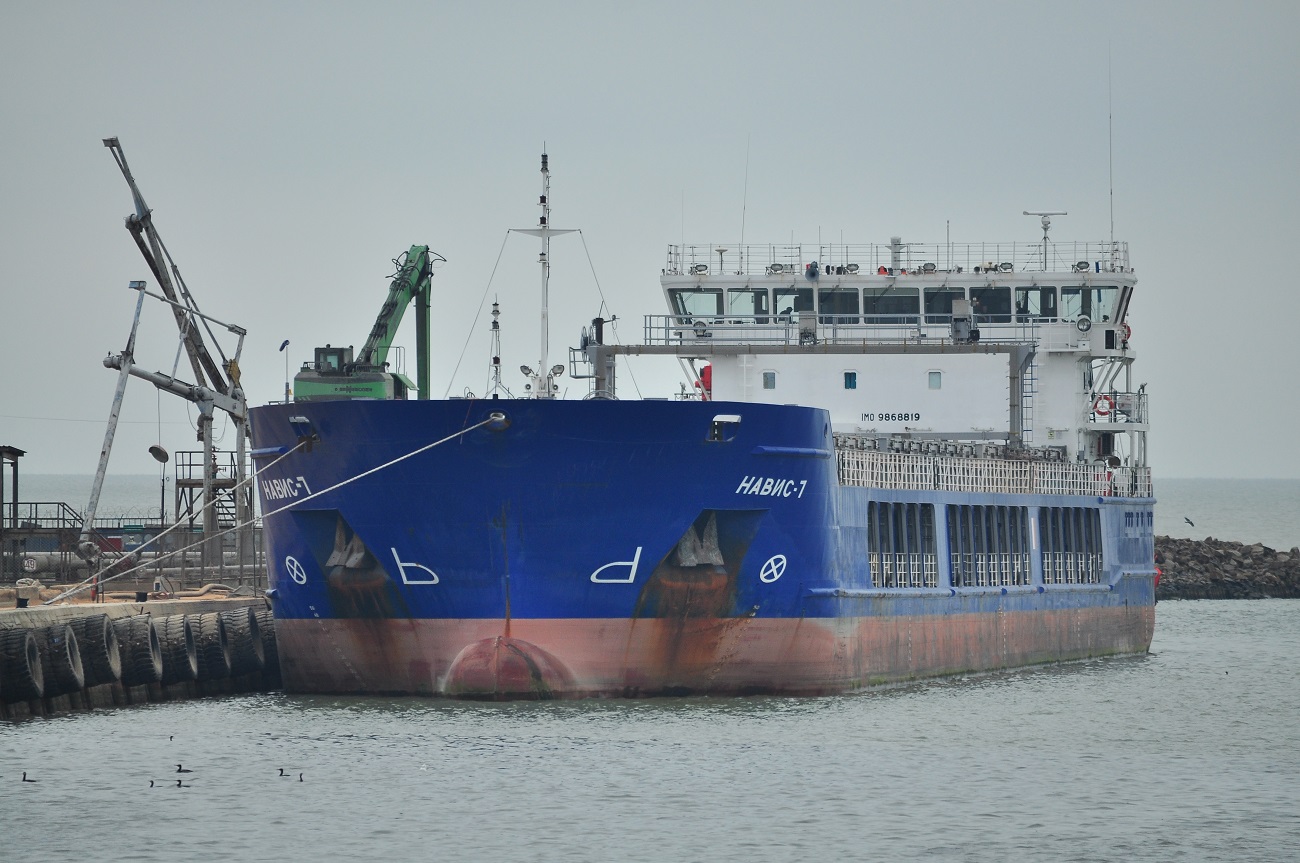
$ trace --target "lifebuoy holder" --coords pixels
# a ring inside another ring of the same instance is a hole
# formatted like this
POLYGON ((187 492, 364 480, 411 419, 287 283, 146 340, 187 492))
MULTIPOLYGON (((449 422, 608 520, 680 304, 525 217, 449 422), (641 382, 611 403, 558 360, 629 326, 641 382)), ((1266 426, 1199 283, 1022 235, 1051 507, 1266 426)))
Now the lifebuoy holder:
POLYGON ((1108 417, 1113 413, 1115 405, 1114 399, 1110 395, 1102 394, 1097 397, 1093 404, 1093 412, 1102 417, 1108 417))

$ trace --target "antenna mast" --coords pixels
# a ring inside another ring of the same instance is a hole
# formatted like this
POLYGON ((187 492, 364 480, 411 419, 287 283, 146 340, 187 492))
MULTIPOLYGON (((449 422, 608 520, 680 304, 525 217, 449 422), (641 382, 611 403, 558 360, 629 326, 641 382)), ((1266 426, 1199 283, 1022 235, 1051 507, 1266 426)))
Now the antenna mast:
POLYGON ((1069 215, 1064 211, 1023 211, 1023 215, 1029 215, 1040 216, 1043 232, 1043 270, 1045 273, 1048 269, 1048 234, 1051 224, 1051 216, 1069 215))
POLYGON ((550 265, 549 250, 551 236, 573 233, 575 229, 554 229, 550 227, 549 176, 548 156, 544 151, 541 157, 541 170, 543 178, 543 189, 539 203, 542 209, 539 227, 535 229, 511 229, 516 232, 539 237, 542 241, 542 249, 539 257, 542 273, 540 327, 540 342, 539 361, 536 370, 522 365, 521 370, 529 379, 530 398, 553 398, 556 387, 552 380, 564 372, 562 364, 547 368, 548 338, 548 298, 550 265))
POLYGON ((500 313, 499 302, 494 300, 492 309, 491 336, 491 367, 490 374, 491 380, 488 392, 491 399, 499 399, 502 392, 508 397, 514 397, 501 381, 501 344, 499 319, 500 313))
POLYGON ((1112 273, 1115 269, 1116 253, 1114 234, 1114 191, 1113 168, 1113 108, 1111 62, 1111 48, 1108 42, 1108 151, 1110 230, 1110 266, 1112 273))

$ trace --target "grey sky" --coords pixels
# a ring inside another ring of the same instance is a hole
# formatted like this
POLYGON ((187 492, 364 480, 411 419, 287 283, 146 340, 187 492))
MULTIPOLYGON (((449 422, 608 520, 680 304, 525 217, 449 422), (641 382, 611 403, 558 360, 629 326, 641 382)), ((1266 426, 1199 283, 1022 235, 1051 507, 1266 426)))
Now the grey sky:
MULTIPOLYGON (((1300 7, 1293 3, 1029 3, 578 4, 504 3, 6 3, 0 9, 0 442, 28 450, 22 472, 93 472, 116 377, 100 360, 124 346, 133 305, 126 283, 149 275, 123 224, 130 193, 100 138, 118 135, 163 237, 204 312, 248 328, 242 367, 252 404, 280 398, 284 384, 283 339, 294 366, 317 344, 361 344, 385 294, 392 257, 420 242, 448 257, 435 278, 435 391, 441 396, 474 320, 507 229, 535 224, 542 142, 550 151, 554 225, 580 228, 624 341, 639 341, 642 315, 664 313, 657 280, 669 242, 736 243, 745 201, 745 242, 905 241, 956 242, 1035 240, 1040 229, 1022 210, 1062 209, 1053 238, 1098 241, 1108 238, 1107 53, 1113 78, 1115 238, 1129 242, 1140 285, 1131 316, 1139 380, 1152 392, 1152 460, 1158 476, 1300 477, 1300 456, 1289 442, 1298 423, 1295 288, 1285 274, 1299 226, 1300 7)), ((169 450, 197 448, 186 404, 131 381, 111 471, 153 472, 147 449, 158 433, 169 450)), ((537 359, 535 242, 511 237, 490 292, 502 301, 506 368, 537 359)), ((600 303, 580 237, 553 241, 552 362, 559 362, 600 303)), ((174 324, 158 303, 147 303, 137 362, 169 372, 177 350, 174 324)), ((451 392, 483 392, 488 351, 485 309, 451 392)), ((668 395, 676 381, 649 368, 636 374, 645 395, 668 395)))

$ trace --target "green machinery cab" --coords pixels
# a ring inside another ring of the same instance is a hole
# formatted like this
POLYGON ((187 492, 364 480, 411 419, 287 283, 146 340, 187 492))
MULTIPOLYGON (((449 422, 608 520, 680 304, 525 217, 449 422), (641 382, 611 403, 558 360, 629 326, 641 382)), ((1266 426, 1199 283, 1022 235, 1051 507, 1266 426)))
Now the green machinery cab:
POLYGON ((354 399, 407 399, 413 389, 420 400, 429 399, 429 348, 431 260, 446 260, 418 244, 394 262, 399 268, 392 278, 388 295, 365 343, 354 358, 354 347, 333 347, 329 345, 315 348, 313 361, 305 363, 294 379, 294 402, 354 399), (387 357, 406 308, 412 301, 416 304, 417 375, 418 385, 402 374, 389 371, 387 357))

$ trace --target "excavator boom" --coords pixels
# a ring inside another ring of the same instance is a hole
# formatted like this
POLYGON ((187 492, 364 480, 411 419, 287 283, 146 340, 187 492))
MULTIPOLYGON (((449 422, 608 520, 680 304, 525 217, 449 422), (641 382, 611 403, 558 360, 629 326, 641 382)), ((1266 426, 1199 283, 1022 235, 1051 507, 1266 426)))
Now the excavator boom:
POLYGON ((365 342, 354 358, 352 347, 316 347, 313 362, 306 364, 295 377, 294 401, 332 400, 360 398, 405 399, 412 384, 408 379, 387 369, 388 355, 406 310, 413 301, 416 305, 417 398, 428 399, 430 394, 429 339, 432 260, 442 258, 424 245, 413 245, 403 256, 394 260, 398 270, 392 277, 388 294, 365 342))

